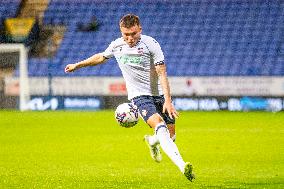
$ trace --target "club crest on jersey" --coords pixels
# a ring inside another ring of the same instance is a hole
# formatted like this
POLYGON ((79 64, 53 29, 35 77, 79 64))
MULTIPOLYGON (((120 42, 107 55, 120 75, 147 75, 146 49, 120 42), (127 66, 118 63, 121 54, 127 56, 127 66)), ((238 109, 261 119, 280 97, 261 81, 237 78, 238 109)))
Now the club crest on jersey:
POLYGON ((141 114, 142 112, 142 116, 144 116, 144 118, 147 114, 147 110, 142 110, 141 114))
POLYGON ((138 54, 144 54, 143 47, 139 47, 138 50, 138 54))

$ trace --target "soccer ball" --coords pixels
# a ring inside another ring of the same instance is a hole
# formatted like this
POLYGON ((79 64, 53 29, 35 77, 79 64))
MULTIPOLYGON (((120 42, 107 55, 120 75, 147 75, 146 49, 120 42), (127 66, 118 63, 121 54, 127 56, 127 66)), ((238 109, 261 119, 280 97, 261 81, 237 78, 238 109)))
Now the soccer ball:
POLYGON ((124 104, 120 104, 116 109, 115 114, 115 118, 119 124, 119 125, 123 127, 128 128, 132 127, 137 124, 139 116, 137 106, 131 103, 122 103, 124 104))

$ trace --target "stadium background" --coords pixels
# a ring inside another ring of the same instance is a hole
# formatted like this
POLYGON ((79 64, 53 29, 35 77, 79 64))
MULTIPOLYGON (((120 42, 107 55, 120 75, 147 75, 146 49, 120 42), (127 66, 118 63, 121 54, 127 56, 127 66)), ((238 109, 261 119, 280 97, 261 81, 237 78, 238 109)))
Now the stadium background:
MULTIPOLYGON (((119 69, 113 58, 106 64, 91 68, 81 69, 69 75, 64 74, 64 67, 69 63, 73 63, 86 58, 97 52, 102 52, 112 40, 120 36, 118 24, 121 15, 132 12, 140 16, 144 33, 158 39, 164 51, 173 94, 175 103, 178 109, 185 110, 217 110, 221 109, 238 110, 269 110, 278 111, 283 109, 284 81, 284 41, 283 36, 284 8, 283 1, 267 1, 263 0, 249 1, 205 1, 147 1, 96 1, 86 0, 82 1, 62 0, 41 1, 31 0, 9 0, 1 2, 1 42, 24 43, 29 50, 28 70, 31 100, 29 108, 38 109, 85 109, 114 108, 120 103, 126 101, 126 88, 119 69)), ((7 57, 2 58, 1 62, 9 61, 1 67, 1 108, 14 108, 18 106, 19 81, 13 77, 19 76, 19 66, 15 64, 15 58, 7 57)))
POLYGON ((283 142, 284 76, 284 2, 280 0, 180 0, 176 1, 164 0, 114 0, 0 0, 0 142, 0 188, 160 188, 284 188, 284 153, 283 142), (112 40, 120 36, 118 22, 122 14, 132 12, 140 16, 144 34, 152 36, 158 40, 164 51, 175 106, 180 112, 180 117, 177 121, 177 143, 184 158, 194 164, 197 180, 190 184, 163 153, 163 163, 157 165, 153 163, 142 140, 144 134, 151 132, 146 124, 141 121, 132 129, 125 129, 118 126, 113 117, 114 109, 118 104, 127 101, 125 84, 114 58, 104 65, 82 69, 70 74, 64 74, 64 67, 69 63, 73 63, 105 49, 112 40), (20 75, 19 58, 18 52, 6 53, 2 51, 2 45, 23 43, 28 51, 28 76, 30 98, 27 105, 29 110, 49 110, 19 112, 20 75), (84 111, 63 111, 65 110, 86 110, 84 111))

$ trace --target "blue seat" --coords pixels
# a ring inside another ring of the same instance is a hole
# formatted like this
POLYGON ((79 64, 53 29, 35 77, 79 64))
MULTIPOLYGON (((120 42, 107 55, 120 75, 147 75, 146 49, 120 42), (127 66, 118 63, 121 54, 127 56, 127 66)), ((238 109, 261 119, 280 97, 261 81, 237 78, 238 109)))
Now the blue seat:
MULTIPOLYGON (((60 47, 54 59, 61 60, 57 62, 61 70, 67 64, 84 59, 93 54, 104 51, 109 43, 121 35, 117 25, 122 14, 134 12, 140 16, 145 34, 150 35, 157 39, 161 45, 165 55, 168 68, 168 75, 173 76, 234 76, 279 75, 284 74, 283 46, 278 44, 284 44, 283 35, 284 12, 283 14, 284 5, 273 1, 245 1, 237 3, 231 1, 213 2, 209 0, 202 1, 186 1, 179 3, 167 1, 142 1, 138 3, 130 1, 126 5, 124 1, 108 2, 85 0, 79 3, 75 0, 68 1, 52 0, 45 13, 44 24, 64 24, 68 27, 60 47), (97 32, 77 32, 77 23, 87 24, 94 15, 102 24, 97 32)), ((120 71, 115 60, 111 59, 106 65, 101 65, 93 69, 86 69, 72 74, 72 76, 90 76, 94 75, 103 76, 116 76, 121 75, 120 71)), ((62 73, 54 71, 53 75, 62 75, 62 73)), ((55 65, 52 69, 59 69, 55 65)))

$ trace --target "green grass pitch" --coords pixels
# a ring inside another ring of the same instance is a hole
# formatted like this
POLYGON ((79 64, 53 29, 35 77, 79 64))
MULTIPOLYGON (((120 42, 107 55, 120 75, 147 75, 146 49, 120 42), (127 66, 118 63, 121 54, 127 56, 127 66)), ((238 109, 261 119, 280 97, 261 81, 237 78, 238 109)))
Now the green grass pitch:
POLYGON ((117 125, 114 119, 113 111, 83 112, 32 112, 0 111, 0 188, 25 188, 29 189, 36 188, 119 188, 123 189, 130 188, 160 189, 165 188, 171 189, 196 188, 284 188, 284 112, 277 113, 259 112, 182 112, 177 122, 177 144, 184 159, 192 162, 197 177, 195 181, 191 183, 181 174, 176 166, 163 154, 163 159, 161 163, 156 163, 151 159, 148 149, 142 139, 145 134, 151 134, 152 130, 141 120, 134 128, 126 129, 117 125))

